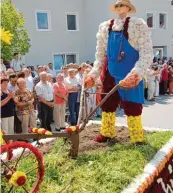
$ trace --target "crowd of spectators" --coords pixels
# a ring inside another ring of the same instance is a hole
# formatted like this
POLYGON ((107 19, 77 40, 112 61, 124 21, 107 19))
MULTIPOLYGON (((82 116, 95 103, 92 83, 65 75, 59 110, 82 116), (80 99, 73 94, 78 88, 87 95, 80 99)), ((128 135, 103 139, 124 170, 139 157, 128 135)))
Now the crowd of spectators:
MULTIPOLYGON (((83 81, 84 75, 90 72, 93 66, 88 62, 80 64, 72 64, 64 65, 58 73, 53 68, 52 62, 45 66, 37 64, 36 71, 33 66, 26 67, 21 62, 18 53, 14 53, 14 58, 9 65, 5 65, 2 58, 1 61, 0 67, 1 73, 1 128, 4 132, 9 134, 20 133, 28 133, 28 127, 39 127, 44 128, 50 131, 52 130, 52 122, 55 126, 55 130, 60 132, 65 130, 66 122, 73 126, 77 124, 79 113, 81 89, 83 81)), ((166 57, 158 61, 155 57, 153 63, 149 68, 148 68, 144 77, 145 89, 145 96, 147 100, 154 101, 161 95, 172 95, 173 91, 173 61, 171 57, 168 61, 166 57)), ((101 100, 102 85, 98 78, 95 87, 88 89, 85 103, 87 103, 86 112, 88 115, 101 100)), ((101 109, 99 108, 94 116, 101 117, 101 109)))
POLYGON ((145 97, 150 101, 154 101, 161 95, 172 95, 173 93, 173 61, 171 57, 168 61, 166 57, 165 57, 162 59, 157 60, 159 59, 154 58, 153 63, 150 67, 150 68, 147 69, 145 77, 145 97))
MULTIPOLYGON (((52 123, 54 123, 56 131, 64 131, 66 122, 73 126, 77 124, 80 104, 81 87, 83 80, 83 76, 84 72, 89 73, 93 66, 88 63, 76 64, 71 63, 62 67, 60 72, 57 73, 53 68, 52 62, 45 66, 41 65, 38 65, 36 70, 32 67, 26 67, 19 62, 18 55, 15 54, 10 66, 7 70, 1 58, 1 127, 5 133, 11 134, 18 133, 28 133, 28 128, 39 127, 44 128, 50 131, 52 130, 52 123)), ((87 94, 87 109, 88 113, 92 111, 96 104, 101 100, 100 95, 96 96, 95 94, 87 94)), ((96 87, 88 90, 91 93, 95 92, 100 87, 99 83, 96 87)), ((95 116, 101 117, 100 109, 95 116)))

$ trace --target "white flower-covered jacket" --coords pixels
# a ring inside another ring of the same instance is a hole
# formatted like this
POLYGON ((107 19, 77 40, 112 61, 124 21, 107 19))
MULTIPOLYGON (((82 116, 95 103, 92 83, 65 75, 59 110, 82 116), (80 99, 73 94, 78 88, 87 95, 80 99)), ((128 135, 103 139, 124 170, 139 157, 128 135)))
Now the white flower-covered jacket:
MULTIPOLYGON (((143 19, 134 17, 131 17, 129 22, 128 29, 127 33, 128 31, 129 38, 128 40, 131 46, 135 48, 139 53, 139 59, 136 63, 132 71, 136 71, 137 73, 143 77, 144 73, 148 67, 152 64, 153 60, 153 50, 152 46, 151 33, 146 23, 143 19)), ((93 78, 99 76, 101 71, 102 65, 103 65, 106 54, 107 46, 109 35, 110 20, 104 22, 100 24, 98 33, 97 34, 97 42, 95 59, 94 66, 90 74, 93 78)), ((114 31, 121 31, 123 28, 126 18, 122 19, 115 19, 114 24, 112 27, 113 32, 114 31)))

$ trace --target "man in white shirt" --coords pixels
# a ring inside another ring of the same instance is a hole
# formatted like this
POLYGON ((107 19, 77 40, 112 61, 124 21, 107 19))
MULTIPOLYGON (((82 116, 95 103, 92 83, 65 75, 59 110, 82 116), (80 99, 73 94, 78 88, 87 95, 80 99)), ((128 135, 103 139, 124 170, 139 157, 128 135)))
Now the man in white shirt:
POLYGON ((53 68, 53 64, 51 63, 49 63, 48 66, 48 73, 52 75, 54 82, 56 81, 56 72, 53 68))
POLYGON ((24 70, 23 70, 25 74, 26 84, 27 89, 32 92, 33 92, 34 86, 33 79, 31 75, 30 77, 30 72, 28 68, 24 68, 24 70))
POLYGON ((47 81, 47 73, 45 72, 41 72, 39 76, 40 76, 40 81, 35 87, 36 93, 40 102, 41 106, 41 126, 46 129, 50 131, 51 131, 51 127, 50 125, 52 120, 53 112, 53 105, 54 107, 53 98, 53 89, 50 83, 48 82, 47 81))
POLYGON ((19 57, 19 54, 18 53, 14 53, 14 58, 11 62, 11 68, 13 68, 14 72, 17 72, 21 71, 22 67, 22 65, 21 61, 19 57))

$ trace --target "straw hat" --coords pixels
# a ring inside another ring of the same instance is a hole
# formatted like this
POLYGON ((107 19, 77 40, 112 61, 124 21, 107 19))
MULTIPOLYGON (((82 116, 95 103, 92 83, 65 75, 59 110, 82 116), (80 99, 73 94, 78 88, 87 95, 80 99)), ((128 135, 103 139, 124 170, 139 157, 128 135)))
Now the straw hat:
POLYGON ((74 68, 70 68, 69 70, 68 68, 68 72, 76 72, 78 70, 74 68))
POLYGON ((131 14, 136 13, 136 9, 134 5, 131 4, 130 0, 118 0, 111 6, 111 10, 114 12, 116 12, 117 8, 116 10, 116 6, 121 4, 126 6, 130 8, 129 14, 130 13, 131 14))

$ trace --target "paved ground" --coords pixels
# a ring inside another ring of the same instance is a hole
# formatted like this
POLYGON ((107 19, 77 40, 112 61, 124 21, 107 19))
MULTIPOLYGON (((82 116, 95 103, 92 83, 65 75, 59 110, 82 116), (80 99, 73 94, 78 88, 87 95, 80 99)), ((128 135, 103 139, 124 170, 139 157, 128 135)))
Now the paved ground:
MULTIPOLYGON (((145 106, 144 104, 143 115, 143 125, 146 127, 152 127, 159 128, 172 129, 173 131, 173 96, 163 96, 159 98, 158 98, 156 102, 148 102, 147 100, 145 106)), ((126 118, 124 115, 123 110, 119 110, 117 114, 118 118, 117 119, 117 123, 124 124, 126 124, 126 118)))

